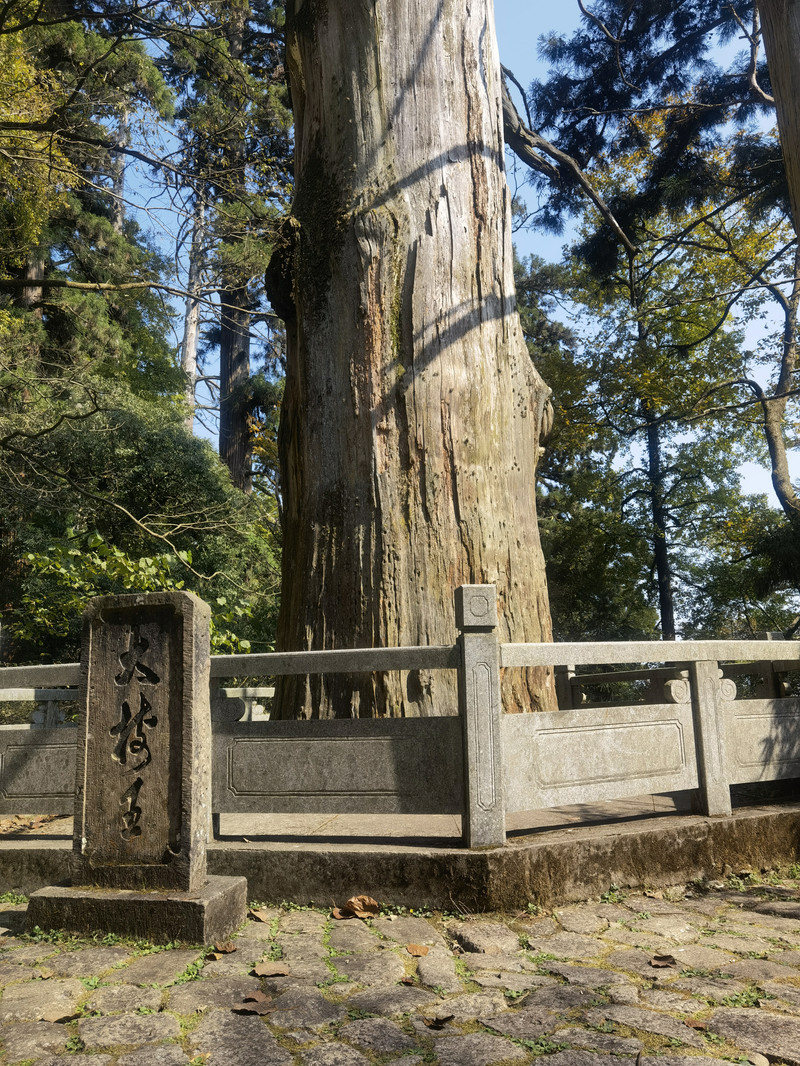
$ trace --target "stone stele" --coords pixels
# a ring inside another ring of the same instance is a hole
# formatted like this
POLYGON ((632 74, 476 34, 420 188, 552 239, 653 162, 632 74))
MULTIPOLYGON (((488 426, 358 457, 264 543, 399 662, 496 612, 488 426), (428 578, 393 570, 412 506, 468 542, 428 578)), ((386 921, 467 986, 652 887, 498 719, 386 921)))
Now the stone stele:
POLYGON ((186 592, 99 597, 91 601, 84 615, 79 744, 77 758, 72 887, 45 888, 31 895, 27 924, 86 932, 97 930, 158 940, 179 939, 206 943, 227 935, 245 919, 246 879, 207 876, 206 863, 211 791, 211 735, 209 702, 210 612, 206 603, 186 592))

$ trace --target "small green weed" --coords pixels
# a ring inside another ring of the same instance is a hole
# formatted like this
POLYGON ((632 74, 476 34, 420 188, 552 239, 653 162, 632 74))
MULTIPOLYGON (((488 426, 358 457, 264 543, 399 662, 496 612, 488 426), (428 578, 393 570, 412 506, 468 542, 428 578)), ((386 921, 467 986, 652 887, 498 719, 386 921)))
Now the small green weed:
POLYGON ((96 976, 90 976, 92 977, 80 978, 81 982, 84 987, 90 990, 94 990, 98 988, 101 983, 101 978, 96 976))
POLYGON ((181 975, 177 977, 174 983, 181 984, 197 979, 201 976, 203 967, 202 960, 194 963, 190 963, 186 968, 181 975))
POLYGON ((28 897, 22 894, 9 891, 0 895, 0 903, 6 903, 19 905, 28 903, 28 897))
POLYGON ((626 897, 626 895, 618 885, 612 884, 607 891, 600 895, 600 901, 606 903, 621 903, 626 897))
POLYGON ((731 1007, 751 1007, 756 1008, 760 1006, 760 1001, 773 998, 776 998, 756 986, 751 986, 741 992, 724 997, 721 1001, 724 1006, 731 1007))
POLYGON ((531 1040, 514 1041, 529 1051, 535 1056, 541 1056, 551 1054, 565 1049, 569 1046, 555 1041, 544 1035, 531 1040))
POLYGON ((85 1050, 85 1045, 81 1038, 78 1035, 74 1034, 67 1039, 65 1046, 65 1050, 70 1053, 78 1053, 85 1050))

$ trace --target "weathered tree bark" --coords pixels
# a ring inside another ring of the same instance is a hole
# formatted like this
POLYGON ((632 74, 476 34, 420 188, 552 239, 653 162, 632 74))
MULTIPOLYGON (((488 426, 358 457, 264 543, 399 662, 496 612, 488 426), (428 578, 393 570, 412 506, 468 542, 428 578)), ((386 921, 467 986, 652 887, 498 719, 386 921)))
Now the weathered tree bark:
MULTIPOLYGON (((250 386, 250 298, 246 284, 234 274, 225 277, 219 295, 221 308, 219 353, 220 367, 219 455, 230 471, 232 482, 246 493, 252 489, 252 450, 248 420, 251 411, 250 386)), ((225 151, 228 179, 220 191, 221 200, 234 203, 245 201, 246 179, 246 153, 242 134, 233 122, 225 151)), ((224 35, 231 58, 238 61, 242 56, 249 3, 230 4, 224 35)))
MULTIPOLYGON (((278 646, 291 649, 450 643, 454 640, 453 589, 461 583, 497 583, 504 640, 551 640, 543 562, 536 523, 535 476, 540 430, 549 392, 530 362, 515 310, 509 199, 503 168, 501 81, 490 0, 291 0, 287 5, 287 44, 295 121, 296 187, 289 264, 270 273, 290 278, 293 309, 287 320, 288 366, 280 434, 285 513, 283 584, 278 646)), ((448 673, 286 680, 277 700, 279 717, 454 714, 456 681, 448 673)), ((505 710, 531 710, 553 706, 553 685, 545 673, 519 671, 506 678, 505 710)))
POLYGON ((779 132, 796 232, 800 233, 800 0, 758 0, 768 65, 777 114, 779 132))
POLYGON ((648 468, 650 514, 652 522, 652 541, 659 602, 661 636, 662 640, 675 640, 676 634, 672 573, 669 549, 667 523, 667 511, 664 492, 664 475, 661 458, 661 445, 659 424, 646 409, 648 468))
POLYGON ((198 194, 194 205, 191 243, 189 257, 186 301, 185 306, 183 341, 181 347, 181 368, 186 377, 185 394, 187 408, 186 425, 190 432, 193 428, 196 399, 195 393, 198 367, 198 351, 200 319, 200 304, 205 248, 205 203, 202 196, 198 194))
POLYGON ((250 396, 250 327, 249 298, 246 288, 220 290, 220 395, 219 456, 229 469, 233 483, 245 492, 250 492, 252 485, 252 450, 248 421, 251 407, 250 396))

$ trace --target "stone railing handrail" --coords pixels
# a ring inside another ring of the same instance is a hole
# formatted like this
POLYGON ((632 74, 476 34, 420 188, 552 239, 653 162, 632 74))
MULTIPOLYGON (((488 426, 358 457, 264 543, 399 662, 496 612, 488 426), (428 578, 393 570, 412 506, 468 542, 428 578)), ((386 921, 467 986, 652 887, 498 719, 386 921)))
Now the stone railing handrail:
MULTIPOLYGON (((779 642, 764 640, 586 642, 518 644, 500 644, 501 667, 542 667, 644 663, 668 663, 678 666, 694 661, 711 661, 735 663, 768 661, 783 664, 788 668, 800 661, 800 642, 779 642)), ((418 669, 457 669, 462 661, 459 644, 436 646, 343 649, 211 656, 211 678, 238 676, 276 676, 293 674, 352 673, 418 669)), ((81 665, 76 663, 0 667, 0 692, 9 689, 79 686, 81 665)), ((602 680, 624 680, 615 672, 602 680)))
POLYGON ((699 641, 577 642, 564 643, 500 644, 501 663, 502 667, 527 667, 630 664, 634 663, 660 663, 683 664, 695 661, 771 661, 800 662, 800 642, 778 642, 763 640, 707 640, 699 641))

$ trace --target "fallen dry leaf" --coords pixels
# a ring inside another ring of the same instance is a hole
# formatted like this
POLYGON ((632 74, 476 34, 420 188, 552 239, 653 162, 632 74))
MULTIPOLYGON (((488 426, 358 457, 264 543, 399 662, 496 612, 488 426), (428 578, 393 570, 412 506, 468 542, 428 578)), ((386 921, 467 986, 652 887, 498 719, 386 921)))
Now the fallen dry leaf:
POLYGON ((666 954, 656 954, 649 960, 649 964, 654 967, 659 968, 673 967, 678 965, 677 961, 672 955, 666 954))
POLYGON ((276 1009, 271 996, 269 996, 259 991, 256 991, 250 995, 246 996, 241 1003, 235 1005, 230 1009, 237 1013, 264 1015, 276 1009))
POLYGON ((332 917, 337 920, 343 920, 352 919, 356 915, 352 912, 347 911, 334 907, 331 912, 332 917))
POLYGON ((270 924, 272 920, 272 916, 265 910, 249 910, 248 915, 252 921, 268 924, 270 924))
POLYGON ((263 962, 256 965, 251 972, 256 976, 262 977, 283 976, 289 976, 291 971, 287 965, 276 962, 263 962))
POLYGON ((454 1015, 450 1015, 433 1018, 423 1018, 424 1025, 430 1029, 437 1030, 442 1029, 446 1024, 454 1019, 454 1015))
POLYGON ((372 917, 377 914, 380 908, 379 903, 370 897, 362 894, 349 898, 342 909, 344 911, 349 911, 357 917, 362 918, 372 917))
POLYGON ((413 986, 417 984, 414 978, 410 976, 405 976, 407 977, 402 978, 400 983, 404 985, 408 985, 413 986))
POLYGON ((706 1023, 702 1021, 689 1019, 685 1019, 684 1024, 691 1028, 695 1030, 702 1031, 706 1031, 707 1027, 706 1023))
POLYGON ((223 954, 229 954, 234 952, 237 950, 237 946, 231 940, 223 942, 214 942, 214 951, 223 954))
POLYGON ((415 957, 424 957, 429 953, 430 949, 428 946, 413 944, 409 944, 405 947, 409 954, 415 957))

